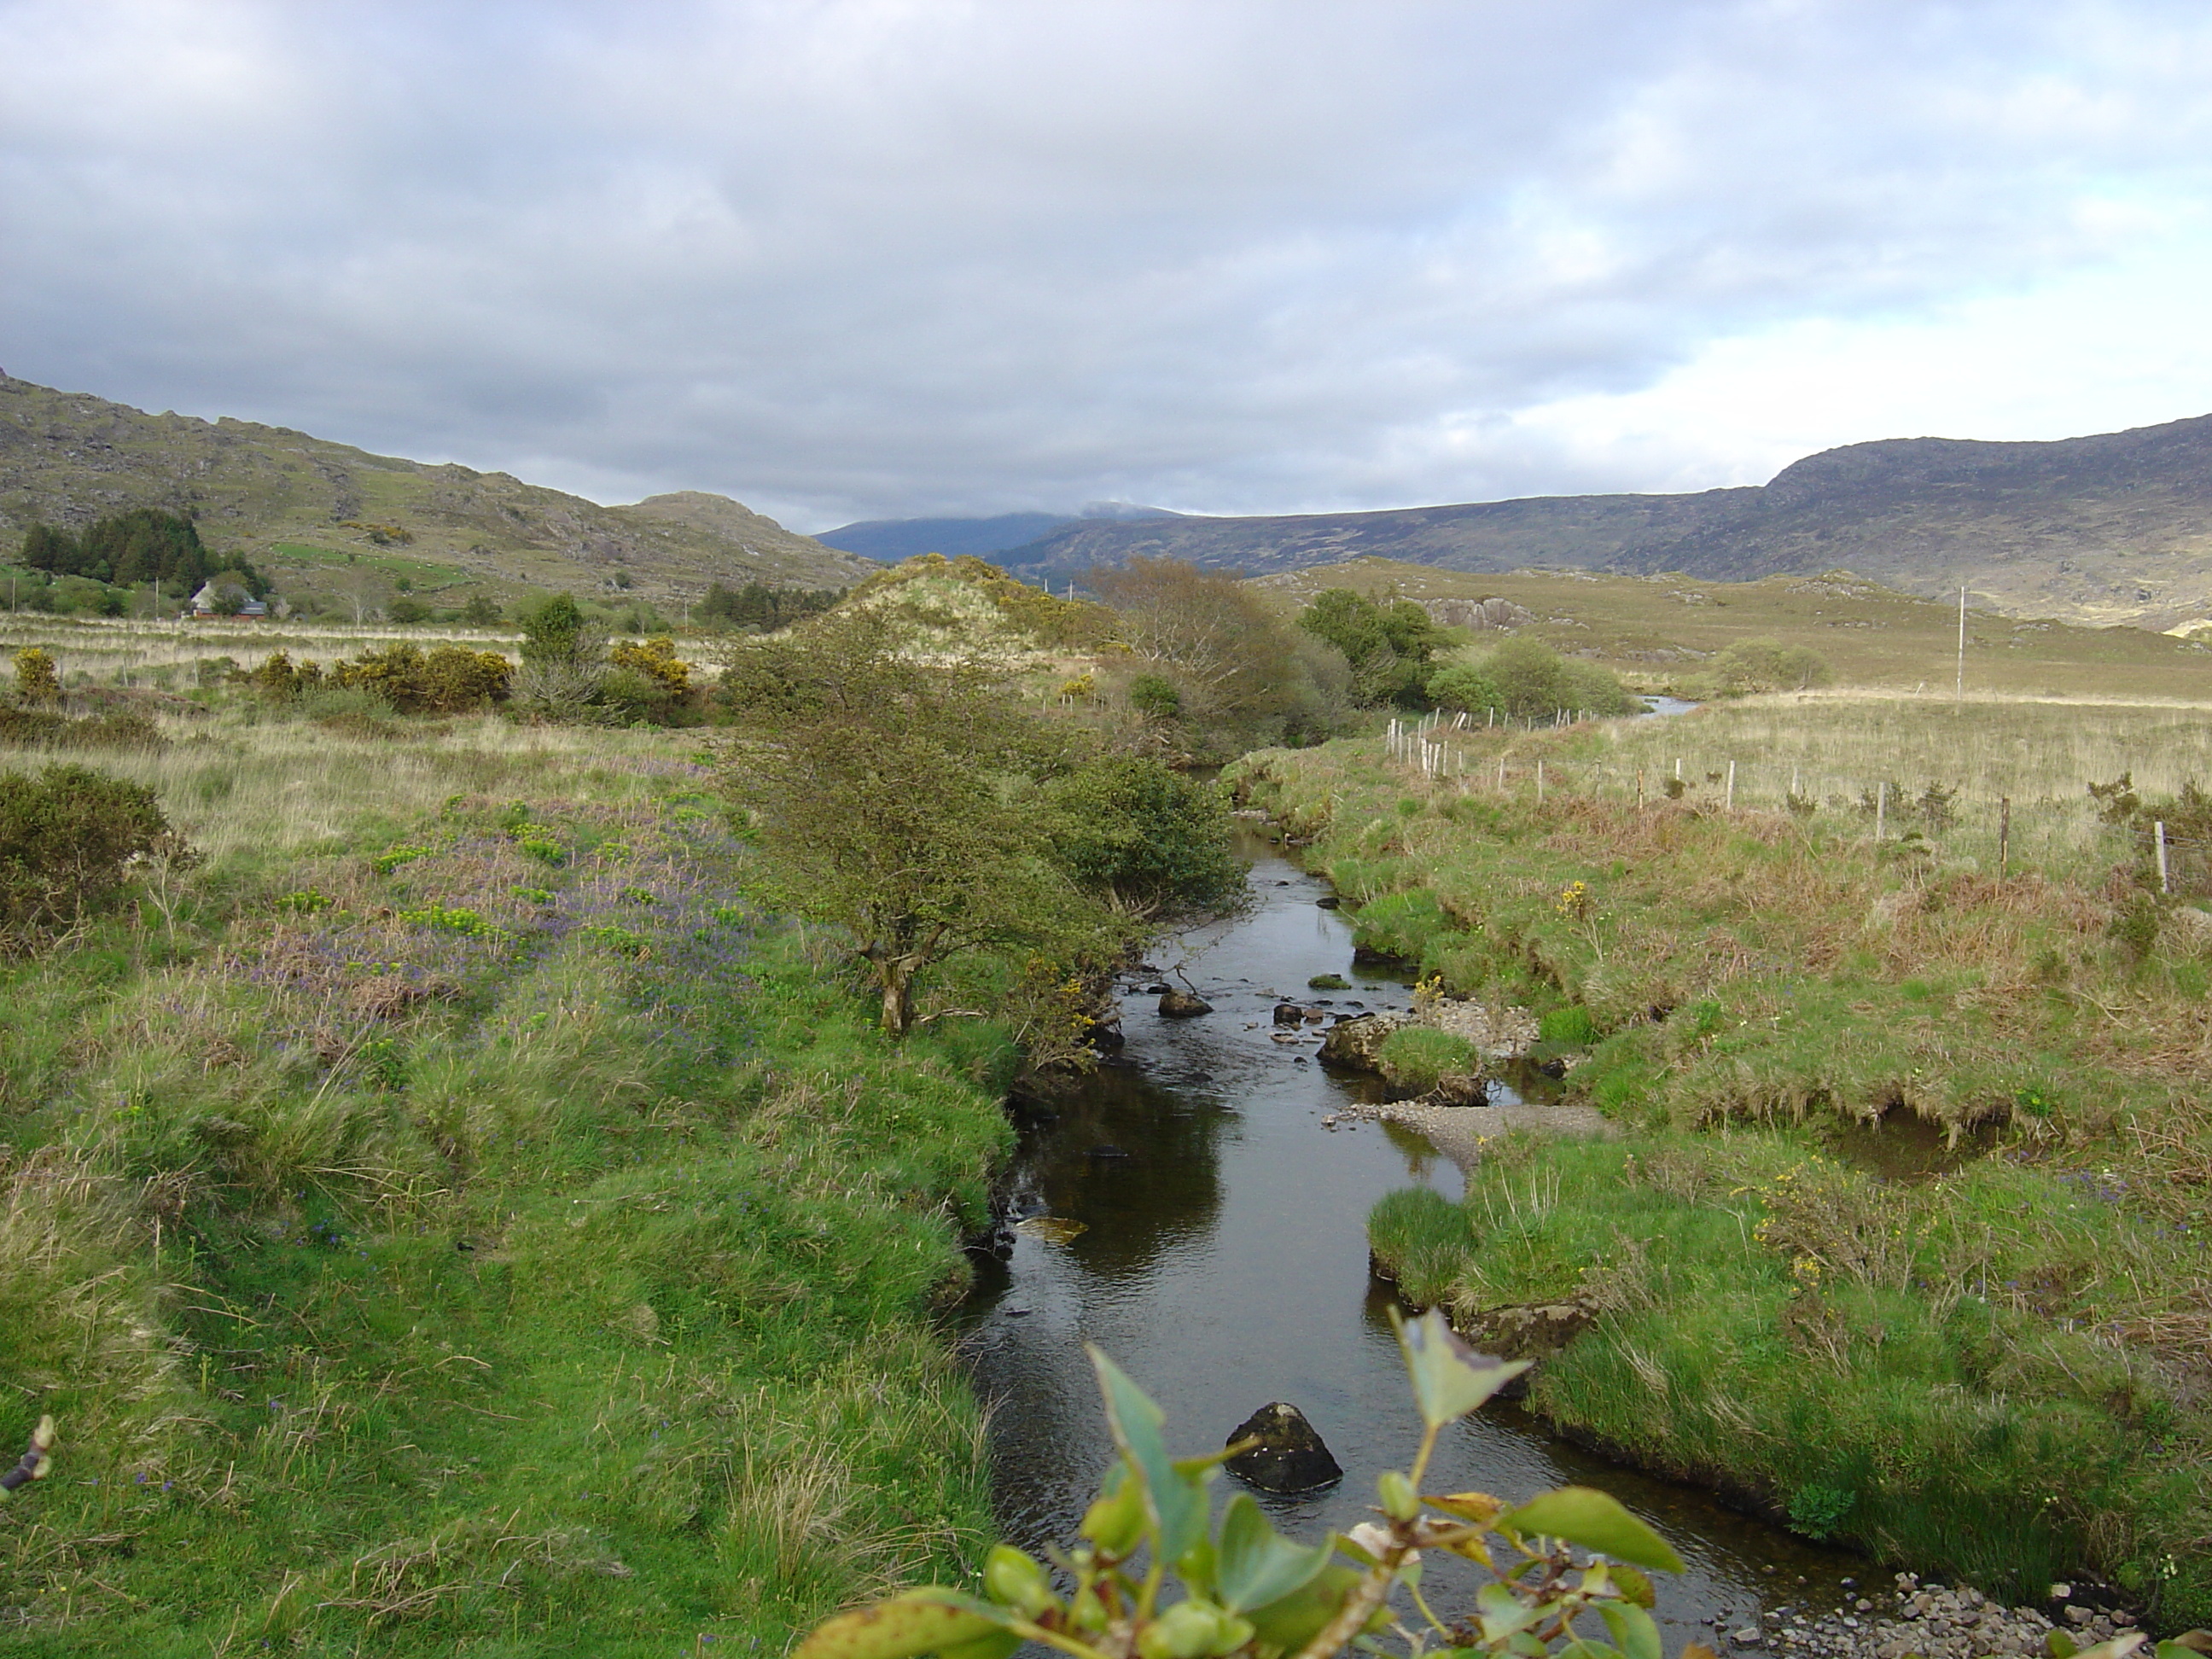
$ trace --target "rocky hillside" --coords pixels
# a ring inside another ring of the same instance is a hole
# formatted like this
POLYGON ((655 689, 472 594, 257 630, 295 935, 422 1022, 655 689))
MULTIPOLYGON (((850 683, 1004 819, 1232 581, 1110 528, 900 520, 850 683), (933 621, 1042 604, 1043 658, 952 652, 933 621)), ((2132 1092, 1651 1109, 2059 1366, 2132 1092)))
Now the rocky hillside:
POLYGON ((2083 623, 2168 628, 2212 614, 2212 416, 2114 434, 2033 444, 1911 438, 1848 446, 1796 462, 1765 486, 1682 495, 1557 497, 1383 512, 1247 519, 1199 518, 1069 525, 1003 559, 1024 575, 1063 577, 1133 555, 1171 555, 1257 575, 1370 556, 1475 572, 1542 567, 1650 574, 1674 570, 1710 580, 1745 580, 1777 574, 1809 574, 1843 567, 1910 592, 1937 597, 1967 585, 1978 607, 2083 623))
POLYGON ((66 393, 0 374, 0 549, 10 549, 34 520, 74 526, 129 507, 156 507, 191 512, 211 548, 240 550, 279 570, 315 556, 404 548, 411 559, 458 569, 489 587, 627 588, 646 598, 675 599, 700 594, 712 580, 819 588, 850 586, 879 567, 793 532, 725 497, 689 491, 611 508, 502 474, 380 456, 293 431, 225 418, 213 422, 172 413, 152 415, 86 394, 66 393))

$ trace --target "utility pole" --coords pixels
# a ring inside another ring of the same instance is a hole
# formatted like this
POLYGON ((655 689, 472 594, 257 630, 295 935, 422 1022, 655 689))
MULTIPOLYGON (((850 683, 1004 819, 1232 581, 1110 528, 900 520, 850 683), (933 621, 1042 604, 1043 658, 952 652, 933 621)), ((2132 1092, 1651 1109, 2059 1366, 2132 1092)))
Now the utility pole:
POLYGON ((1958 640, 1957 675, 1954 690, 1954 706, 1963 704, 1963 670, 1966 631, 1966 609, 1967 590, 1962 584, 1960 599, 1958 640))

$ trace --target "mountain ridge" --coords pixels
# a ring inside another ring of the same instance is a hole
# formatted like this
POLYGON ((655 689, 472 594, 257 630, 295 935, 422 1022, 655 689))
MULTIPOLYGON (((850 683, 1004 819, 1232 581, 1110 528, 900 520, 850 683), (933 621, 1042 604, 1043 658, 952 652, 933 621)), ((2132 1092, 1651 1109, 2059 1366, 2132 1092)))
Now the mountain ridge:
POLYGON ((1028 579, 1063 579, 1134 556, 1172 556, 1260 576, 1368 556, 1468 572, 1574 568, 1735 580, 1845 568, 1926 598, 1967 588, 1977 604, 2009 613, 2163 629, 2212 613, 2212 415, 2113 433, 2032 442, 1924 438, 1879 440, 1820 452, 1787 465, 1767 483, 1685 494, 1552 496, 1352 513, 1068 525, 1004 557, 1028 579))

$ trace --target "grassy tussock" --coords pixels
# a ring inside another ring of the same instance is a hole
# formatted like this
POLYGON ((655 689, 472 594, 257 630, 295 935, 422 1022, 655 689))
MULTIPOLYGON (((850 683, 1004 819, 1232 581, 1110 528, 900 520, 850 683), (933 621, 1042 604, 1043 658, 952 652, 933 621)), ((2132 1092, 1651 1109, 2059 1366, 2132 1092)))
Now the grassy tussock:
MULTIPOLYGON (((2087 817, 2000 874, 1962 828, 1878 854, 1856 812, 1725 811, 1706 790, 1679 801, 1552 788, 1540 806, 1524 774, 1502 795, 1386 769, 1369 744, 1252 760, 1243 787, 1310 836, 1365 940, 1441 976, 1448 991, 1532 1003, 1559 1032, 1577 1015, 1585 1040, 1565 1086, 1629 1131, 1622 1143, 1522 1146, 1486 1165, 1462 1206, 1401 1194, 1376 1211, 1371 1237, 1411 1298, 1476 1310, 1580 1293, 1607 1308, 1597 1328, 1545 1370, 1535 1403, 1565 1425, 1656 1466, 1737 1486, 1810 1530, 1831 1528, 1891 1557, 2018 1591, 2087 1565, 2154 1599, 2177 1626, 2212 1617, 2212 1496, 2201 1475, 2212 1441, 2203 1388, 2212 1307, 2199 1242, 2212 1222, 2211 966, 2198 931, 2154 904, 2147 939, 2123 926, 2144 902, 2142 849, 2087 817), (1936 1137, 1932 1152, 1891 1150, 1917 1122, 1936 1137), (1921 1179, 1948 1142, 1957 1172, 1921 1179)), ((1552 740, 1570 759, 1597 740, 1583 732, 1552 740)))
POLYGON ((15 1506, 0 1542, 0 1601, 24 1652, 451 1652, 460 1647, 661 1654, 705 1634, 779 1651, 789 1634, 871 1584, 961 1569, 987 1517, 977 1413, 928 1322, 931 1306, 964 1282, 957 1237, 984 1217, 988 1176, 1010 1133, 995 1102, 1010 1057, 995 1032, 970 1030, 890 1050, 801 935, 780 929, 750 902, 748 857, 665 739, 465 725, 397 744, 258 725, 111 768, 144 768, 213 859, 40 962, 9 969, 1 999, 0 1371, 21 1383, 0 1406, 0 1441, 50 1410, 62 1423, 61 1468, 15 1506))

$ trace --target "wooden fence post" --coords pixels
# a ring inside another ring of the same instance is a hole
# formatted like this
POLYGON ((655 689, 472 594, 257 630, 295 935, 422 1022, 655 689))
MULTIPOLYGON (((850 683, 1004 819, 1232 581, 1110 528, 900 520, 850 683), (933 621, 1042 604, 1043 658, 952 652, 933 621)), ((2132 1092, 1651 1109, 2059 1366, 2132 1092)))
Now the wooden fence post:
POLYGON ((1877 846, 1883 838, 1886 817, 1887 794, 1887 781, 1878 781, 1875 839, 1877 846))
POLYGON ((2008 798, 2001 798, 1999 836, 2000 844, 2000 873, 2002 877, 2008 873, 2010 812, 2008 798))
POLYGON ((1731 759, 1728 764, 1724 804, 1724 810, 1732 811, 1735 782, 1736 763, 1731 759))
POLYGON ((2164 821, 2155 821, 2154 828, 2158 878, 2161 895, 2170 895, 2171 890, 2166 828, 2164 821))
POLYGON ((1536 762, 1535 775, 1536 802, 1540 806, 1543 804, 1545 787, 1544 763, 1540 758, 1536 762))

